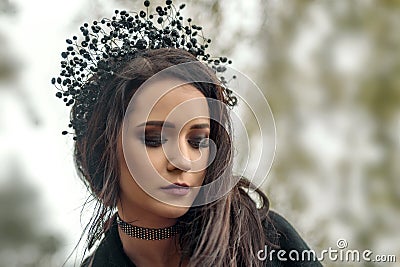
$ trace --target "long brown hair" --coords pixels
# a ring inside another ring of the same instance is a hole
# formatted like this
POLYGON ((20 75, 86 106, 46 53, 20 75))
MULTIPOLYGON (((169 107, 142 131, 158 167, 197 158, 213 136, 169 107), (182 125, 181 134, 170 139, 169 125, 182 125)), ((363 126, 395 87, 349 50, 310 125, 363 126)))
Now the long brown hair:
MULTIPOLYGON (((178 64, 198 61, 195 57, 184 50, 168 48, 143 51, 131 60, 123 62, 118 72, 110 79, 102 82, 101 91, 98 100, 94 105, 93 113, 88 120, 87 132, 75 142, 75 150, 74 155, 76 167, 80 176, 92 194, 96 204, 94 214, 86 228, 88 236, 88 249, 90 249, 94 244, 110 226, 111 218, 115 211, 119 193, 119 173, 117 151, 117 143, 125 112, 131 98, 137 89, 148 79, 155 74, 167 68, 178 64)), ((248 180, 240 177, 238 183, 226 194, 221 198, 211 203, 196 207, 192 207, 179 220, 186 225, 185 232, 178 237, 183 260, 188 258, 191 266, 261 266, 262 262, 257 259, 257 251, 264 248, 266 241, 263 225, 266 218, 269 207, 268 199, 260 190, 256 189, 260 200, 259 208, 245 190, 255 189, 248 180)), ((230 121, 227 107, 218 108, 210 106, 210 113, 214 112, 220 118, 218 123, 211 120, 211 127, 210 137, 217 145, 217 152, 214 160, 207 169, 204 184, 209 183, 217 179, 222 175, 229 179, 234 179, 232 172, 232 146, 230 121)), ((196 64, 182 76, 188 75, 206 82, 192 83, 196 88, 203 93, 206 98, 211 98, 226 103, 222 87, 216 85, 217 79, 214 73, 205 64, 196 64)), ((71 117, 76 111, 73 106, 71 117)), ((99 77, 92 77, 95 81, 99 77)))

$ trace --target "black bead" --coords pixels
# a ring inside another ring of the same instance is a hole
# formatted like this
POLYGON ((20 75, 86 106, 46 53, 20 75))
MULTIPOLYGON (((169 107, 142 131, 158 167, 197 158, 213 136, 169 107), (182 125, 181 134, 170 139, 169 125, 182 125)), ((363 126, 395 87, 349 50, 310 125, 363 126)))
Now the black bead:
POLYGON ((218 71, 216 72, 225 72, 227 68, 223 66, 218 66, 216 70, 218 71))
POLYGON ((145 49, 147 46, 147 41, 145 39, 141 39, 137 41, 136 46, 138 49, 145 49))
POLYGON ((146 0, 145 2, 144 0, 144 5, 145 7, 149 7, 150 5, 150 1, 146 0))

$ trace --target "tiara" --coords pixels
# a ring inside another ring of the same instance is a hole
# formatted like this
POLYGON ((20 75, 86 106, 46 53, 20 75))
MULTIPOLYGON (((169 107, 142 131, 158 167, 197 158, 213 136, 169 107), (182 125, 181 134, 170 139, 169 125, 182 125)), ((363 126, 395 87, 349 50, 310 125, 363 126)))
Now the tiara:
MULTIPOLYGON (((230 106, 235 106, 238 101, 226 84, 230 82, 220 74, 226 71, 226 66, 233 62, 225 57, 212 57, 206 51, 211 40, 204 37, 201 26, 193 24, 191 18, 184 20, 180 12, 186 6, 182 3, 178 8, 173 5, 172 1, 167 0, 165 7, 157 6, 152 14, 149 9, 150 1, 144 1, 144 10, 137 12, 128 12, 124 10, 116 10, 111 19, 104 18, 91 24, 85 23, 80 27, 81 37, 74 36, 70 39, 66 39, 67 46, 66 51, 61 53, 61 70, 59 76, 51 79, 51 83, 57 88, 56 97, 63 100, 66 106, 74 105, 75 111, 71 117, 68 127, 74 130, 74 141, 83 136, 87 130, 87 123, 93 111, 94 106, 99 96, 101 88, 101 82, 111 79, 120 66, 119 62, 132 59, 141 51, 152 49, 169 48, 176 48, 186 50, 208 66, 217 74, 222 86, 226 103, 230 106), (95 74, 98 79, 91 79, 95 74)), ((63 135, 68 135, 69 131, 62 131, 63 135)))

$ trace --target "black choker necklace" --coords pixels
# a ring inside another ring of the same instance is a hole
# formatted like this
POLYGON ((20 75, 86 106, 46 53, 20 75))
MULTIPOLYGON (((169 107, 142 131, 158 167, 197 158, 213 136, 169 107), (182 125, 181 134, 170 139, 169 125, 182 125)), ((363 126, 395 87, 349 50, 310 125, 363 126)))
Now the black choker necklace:
POLYGON ((123 232, 128 235, 132 237, 141 239, 146 240, 160 240, 167 239, 174 236, 182 231, 182 227, 180 224, 176 224, 172 226, 164 228, 147 228, 136 226, 134 226, 124 221, 120 218, 118 214, 117 215, 117 223, 123 232))

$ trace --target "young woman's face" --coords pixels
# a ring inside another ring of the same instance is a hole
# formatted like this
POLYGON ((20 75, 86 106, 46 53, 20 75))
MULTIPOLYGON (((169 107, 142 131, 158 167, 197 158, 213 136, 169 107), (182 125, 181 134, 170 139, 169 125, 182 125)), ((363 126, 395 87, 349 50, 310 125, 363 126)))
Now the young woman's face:
POLYGON ((120 198, 119 209, 127 219, 150 221, 158 220, 156 217, 175 218, 182 216, 188 209, 197 195, 200 187, 203 183, 209 156, 209 145, 210 123, 208 105, 206 99, 202 93, 190 84, 181 85, 174 88, 178 81, 169 79, 156 82, 144 87, 132 100, 125 119, 122 138, 119 143, 120 179, 120 198))

